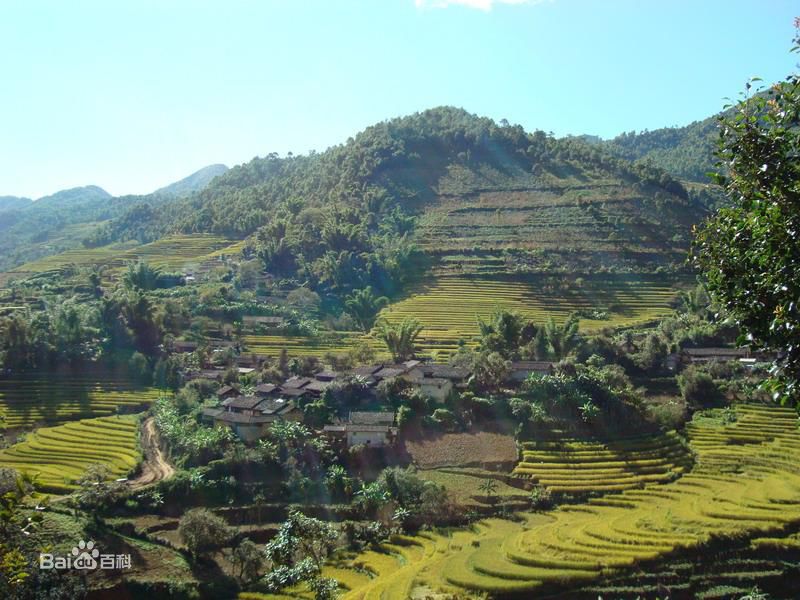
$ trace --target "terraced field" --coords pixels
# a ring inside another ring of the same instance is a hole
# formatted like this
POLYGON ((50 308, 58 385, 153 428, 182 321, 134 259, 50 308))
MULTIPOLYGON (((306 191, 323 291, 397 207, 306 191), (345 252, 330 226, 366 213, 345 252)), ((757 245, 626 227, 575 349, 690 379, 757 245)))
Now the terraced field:
POLYGON ((417 285, 404 300, 391 304, 380 315, 393 323, 409 316, 418 319, 425 327, 418 341, 423 352, 444 358, 456 349, 460 339, 472 346, 478 333, 477 317, 487 319, 496 308, 515 310, 541 324, 552 318, 561 323, 576 309, 607 311, 607 319, 581 319, 581 329, 588 331, 647 322, 666 316, 672 312, 670 304, 681 282, 661 277, 643 276, 639 277, 627 276, 590 277, 568 289, 556 286, 550 278, 534 276, 512 278, 456 276, 442 276, 417 285))
POLYGON ((321 356, 327 353, 341 354, 345 353, 352 347, 363 341, 379 349, 377 341, 369 337, 356 332, 337 332, 330 335, 315 337, 280 335, 246 335, 242 337, 248 352, 272 356, 278 356, 282 349, 286 349, 290 357, 301 356, 321 356))
POLYGON ((674 431, 664 435, 633 438, 604 443, 598 442, 571 440, 528 442, 523 444, 522 460, 513 471, 514 476, 530 479, 554 493, 576 495, 604 492, 614 492, 641 487, 651 483, 665 483, 673 480, 691 468, 692 460, 680 437, 674 431))
POLYGON ((114 416, 82 420, 48 428, 42 428, 28 435, 24 441, 0 451, 0 466, 14 468, 22 472, 36 476, 35 485, 42 491, 54 493, 68 493, 77 488, 75 484, 92 464, 100 464, 108 467, 113 478, 125 475, 134 468, 140 459, 137 444, 138 418, 134 416, 114 416))
MULTIPOLYGON (((796 544, 795 532, 800 526, 800 466, 795 459, 800 446, 797 416, 793 410, 766 406, 737 406, 727 420, 712 413, 711 418, 700 415, 689 430, 689 442, 697 457, 694 470, 667 484, 645 483, 642 489, 630 489, 574 505, 565 505, 546 513, 523 515, 524 523, 498 520, 484 520, 471 529, 412 537, 403 548, 387 547, 385 552, 367 552, 336 566, 365 570, 373 576, 368 580, 347 579, 345 599, 401 599, 442 592, 509 598, 529 598, 559 592, 563 598, 596 598, 599 589, 616 589, 608 597, 655 593, 656 583, 643 584, 637 589, 604 587, 604 582, 629 573, 634 581, 667 558, 700 552, 709 544, 722 548, 751 539, 754 545, 796 544)), ((291 591, 286 597, 299 597, 291 591)))
POLYGON ((19 377, 12 379, 0 379, 0 427, 8 429, 30 428, 40 423, 55 424, 82 418, 113 415, 121 408, 129 407, 130 411, 148 405, 158 397, 159 391, 153 388, 140 388, 124 377, 89 375, 75 375, 69 376, 48 374, 35 377, 19 377))
POLYGON ((85 266, 94 265, 106 266, 112 269, 121 269, 127 261, 145 260, 152 265, 168 271, 178 270, 188 265, 197 264, 206 260, 215 260, 227 248, 233 248, 232 240, 209 234, 191 234, 170 236, 145 245, 136 245, 127 243, 87 249, 77 249, 44 258, 15 268, 11 273, 30 274, 59 270, 69 265, 85 266))

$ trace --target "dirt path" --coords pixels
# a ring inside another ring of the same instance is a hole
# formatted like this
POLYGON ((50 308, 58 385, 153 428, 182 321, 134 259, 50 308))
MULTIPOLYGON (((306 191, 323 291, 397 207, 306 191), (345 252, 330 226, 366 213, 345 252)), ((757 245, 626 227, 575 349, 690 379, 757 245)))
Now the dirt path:
POLYGON ((155 425, 154 417, 148 417, 143 423, 142 427, 141 442, 144 458, 140 475, 127 483, 134 489, 139 489, 170 477, 174 474, 175 470, 166 459, 160 445, 160 437, 155 425))

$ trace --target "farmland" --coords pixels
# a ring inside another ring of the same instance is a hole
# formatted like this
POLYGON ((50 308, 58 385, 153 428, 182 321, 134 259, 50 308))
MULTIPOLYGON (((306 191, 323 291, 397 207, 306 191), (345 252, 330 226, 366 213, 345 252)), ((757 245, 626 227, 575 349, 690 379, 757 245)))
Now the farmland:
POLYGON ((551 318, 562 323, 573 311, 596 311, 599 318, 581 318, 581 329, 586 331, 644 323, 671 314, 670 304, 682 282, 646 276, 607 276, 587 277, 567 286, 550 277, 491 277, 443 276, 428 280, 415 286, 405 298, 387 307, 380 315, 392 323, 407 318, 416 318, 424 327, 418 343, 425 353, 444 358, 455 350, 462 340, 469 346, 474 345, 474 339, 478 334, 478 318, 486 319, 498 308, 518 311, 526 317, 542 324, 551 318))
POLYGON ((606 442, 563 439, 558 441, 527 442, 523 444, 522 459, 512 473, 519 477, 529 479, 555 493, 572 494, 582 494, 618 491, 637 488, 649 483, 666 483, 676 478, 691 467, 691 457, 675 432, 663 435, 624 439, 606 442))
MULTIPOLYGON (((403 547, 389 546, 382 552, 369 551, 347 561, 350 568, 370 571, 374 578, 348 591, 345 598, 409 598, 412 591, 435 590, 498 594, 528 598, 532 593, 585 589, 568 597, 595 598, 600 590, 614 598, 632 589, 599 582, 627 575, 640 593, 655 592, 638 580, 634 567, 647 568, 677 551, 689 553, 726 540, 752 541, 752 547, 792 548, 798 543, 790 528, 800 526, 800 468, 792 458, 800 446, 796 415, 794 410, 742 404, 723 419, 716 413, 700 414, 689 430, 689 443, 698 460, 694 469, 675 481, 663 484, 647 482, 617 494, 598 496, 580 504, 562 506, 547 514, 526 513, 523 523, 491 519, 479 522, 470 529, 416 536, 403 542, 403 547)), ((691 582, 687 576, 683 589, 705 590, 726 579, 706 577, 691 582)), ((734 560, 728 567, 745 564, 734 560)))
POLYGON ((137 448, 138 419, 133 416, 116 416, 87 419, 47 428, 41 428, 27 436, 24 441, 0 451, 0 466, 15 468, 21 472, 36 476, 35 485, 42 491, 57 493, 67 493, 76 490, 75 482, 80 479, 91 465, 98 464, 108 468, 111 476, 118 477, 125 475, 135 467, 140 458, 137 448))
POLYGON ((26 275, 60 270, 70 265, 81 266, 101 266, 119 270, 128 261, 144 260, 154 266, 168 271, 181 269, 189 265, 196 265, 201 262, 218 258, 228 246, 234 245, 230 253, 236 252, 237 248, 234 242, 218 236, 206 234, 170 236, 148 244, 140 245, 128 242, 95 248, 75 249, 19 266, 10 272, 26 275))
POLYGON ((84 375, 54 375, 18 376, 11 379, 0 379, 0 414, 3 418, 1 425, 7 429, 28 429, 40 423, 56 424, 75 419, 114 415, 119 409, 137 410, 147 406, 158 396, 158 389, 137 387, 127 377, 110 374, 104 376, 93 373, 84 375))

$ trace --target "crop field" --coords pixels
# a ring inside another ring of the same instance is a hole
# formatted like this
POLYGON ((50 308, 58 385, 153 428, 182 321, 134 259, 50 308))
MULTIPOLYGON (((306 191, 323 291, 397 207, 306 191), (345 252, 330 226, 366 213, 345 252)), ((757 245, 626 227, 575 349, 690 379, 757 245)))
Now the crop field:
POLYGON ((139 388, 123 377, 90 375, 80 376, 49 375, 36 377, 19 377, 12 379, 0 379, 0 426, 7 429, 31 428, 40 423, 55 424, 82 418, 113 415, 121 408, 128 407, 132 410, 148 405, 158 397, 159 391, 153 388, 139 388))
POLYGON ((77 488, 75 484, 92 464, 107 466, 114 478, 124 476, 136 466, 140 458, 137 446, 138 419, 134 416, 115 416, 83 420, 47 428, 42 428, 28 435, 25 440, 0 452, 0 466, 13 468, 36 477, 35 486, 42 491, 54 493, 68 493, 77 488))
POLYGON ((275 334, 276 335, 243 335, 243 340, 248 352, 272 356, 278 356, 282 349, 286 349, 290 357, 301 356, 321 356, 327 353, 342 354, 363 341, 379 350, 377 341, 357 332, 338 332, 330 334, 312 337, 275 334))
MULTIPOLYGON (((406 598, 436 592, 487 594, 496 596, 527 598, 533 594, 585 589, 600 590, 609 578, 645 572, 667 558, 679 557, 681 551, 697 552, 705 545, 752 540, 754 547, 790 547, 798 543, 793 531, 800 527, 800 466, 795 459, 800 446, 797 416, 794 410, 756 405, 739 405, 725 419, 700 414, 689 428, 689 443, 696 456, 695 468, 675 481, 662 484, 646 482, 641 486, 542 513, 523 513, 523 523, 493 519, 482 521, 469 529, 419 535, 405 540, 406 546, 388 545, 384 552, 366 552, 348 560, 350 568, 373 575, 367 582, 342 586, 348 589, 344 597, 353 600, 406 598)), ((638 593, 635 589, 617 587, 609 597, 638 593)), ((759 571, 755 562, 749 573, 771 574, 759 571)), ((574 597, 598 597, 583 593, 574 597)))
POLYGON ((650 483, 665 483, 673 480, 691 468, 691 456, 676 433, 671 432, 664 435, 633 438, 605 443, 573 440, 529 442, 523 444, 522 459, 513 472, 514 476, 530 479, 554 493, 576 495, 638 488, 650 483))
POLYGON ((581 319, 581 329, 588 331, 647 322, 669 315, 673 310, 670 305, 680 284, 668 279, 649 276, 634 277, 610 276, 588 278, 567 288, 554 283, 552 279, 537 276, 500 278, 459 276, 442 276, 418 285, 402 300, 391 305, 382 311, 381 316, 394 323, 408 317, 417 319, 424 327, 419 340, 419 345, 425 353, 444 357, 457 349, 460 339, 472 346, 479 331, 477 321, 479 317, 486 319, 498 308, 515 310, 540 324, 552 318, 561 323, 575 310, 603 311, 607 313, 607 319, 581 319))
POLYGON ((59 270, 69 265, 84 266, 97 265, 119 270, 128 261, 144 260, 155 266, 167 271, 179 270, 185 266, 217 258, 217 252, 230 246, 232 241, 218 236, 203 234, 169 236, 148 244, 140 245, 126 243, 94 248, 72 250, 22 265, 14 269, 12 273, 29 274, 59 270))

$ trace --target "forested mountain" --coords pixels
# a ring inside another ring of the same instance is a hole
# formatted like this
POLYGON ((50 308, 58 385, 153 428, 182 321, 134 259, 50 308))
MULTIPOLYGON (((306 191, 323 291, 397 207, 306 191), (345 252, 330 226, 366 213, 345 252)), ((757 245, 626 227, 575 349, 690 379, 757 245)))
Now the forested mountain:
POLYGON ((179 197, 187 196, 203 189, 216 177, 228 171, 228 166, 221 164, 212 164, 201 169, 181 180, 156 190, 153 194, 158 195, 165 195, 179 197))
POLYGON ((624 133, 611 140, 604 142, 605 146, 613 152, 624 158, 632 161, 645 160, 681 179, 702 183, 710 183, 707 174, 715 169, 714 153, 718 138, 718 115, 694 122, 684 127, 670 127, 649 131, 624 133))
POLYGON ((702 219, 703 208, 689 200, 686 190, 666 172, 650 165, 629 163, 599 145, 589 145, 578 139, 555 139, 540 131, 529 133, 519 127, 472 115, 461 109, 443 107, 373 125, 344 143, 321 153, 283 158, 273 154, 233 168, 192 197, 161 204, 143 203, 100 229, 90 241, 91 246, 132 239, 149 241, 171 232, 211 232, 238 238, 256 233, 254 248, 290 263, 277 269, 287 276, 319 271, 319 261, 359 262, 359 257, 404 236, 438 258, 509 252, 517 266, 574 265, 649 268, 683 261, 691 224, 702 219))

